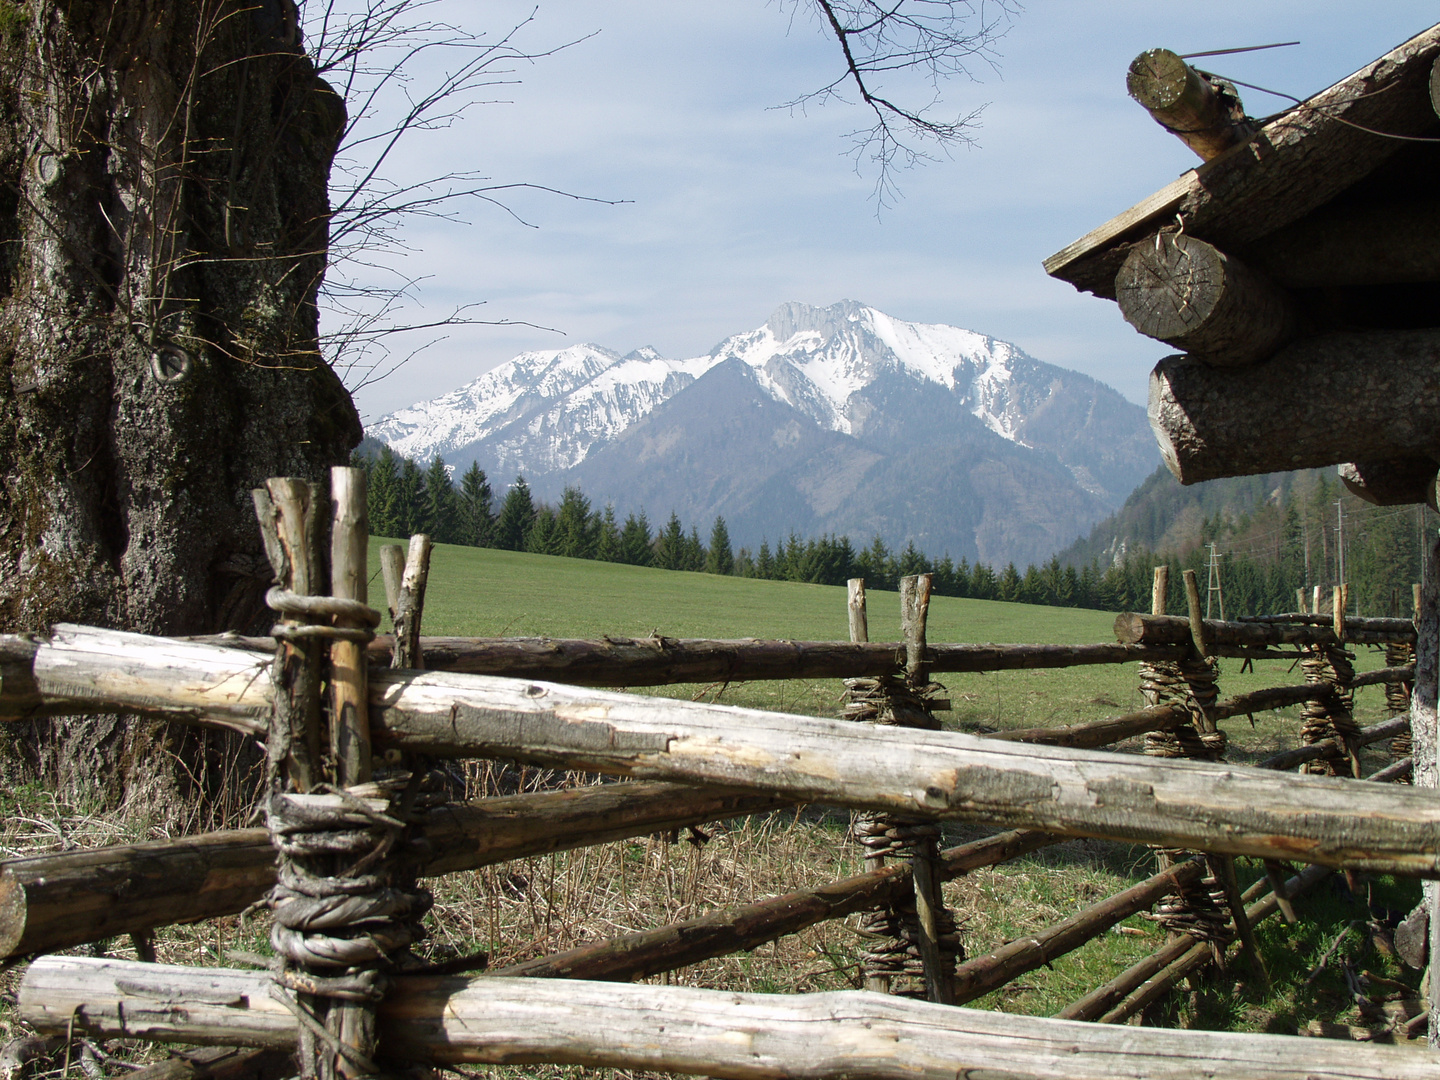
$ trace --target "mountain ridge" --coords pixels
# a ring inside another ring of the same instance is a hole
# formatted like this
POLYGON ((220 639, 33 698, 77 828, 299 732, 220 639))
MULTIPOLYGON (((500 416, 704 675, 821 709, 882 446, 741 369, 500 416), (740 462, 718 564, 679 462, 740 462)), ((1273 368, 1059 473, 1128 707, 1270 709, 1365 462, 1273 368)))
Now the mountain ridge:
POLYGON ((788 532, 877 535, 974 560, 1024 563, 1049 556, 1119 505, 1158 460, 1142 410, 1093 378, 1033 359, 1011 343, 954 326, 905 322, 851 300, 823 308, 784 303, 762 327, 726 338, 703 356, 673 361, 647 347, 624 354, 593 344, 523 354, 452 392, 383 417, 368 433, 422 463, 438 456, 462 470, 473 460, 497 480, 522 472, 539 497, 549 498, 571 483, 622 512, 642 507, 704 521, 723 513, 738 543, 753 545, 788 532))

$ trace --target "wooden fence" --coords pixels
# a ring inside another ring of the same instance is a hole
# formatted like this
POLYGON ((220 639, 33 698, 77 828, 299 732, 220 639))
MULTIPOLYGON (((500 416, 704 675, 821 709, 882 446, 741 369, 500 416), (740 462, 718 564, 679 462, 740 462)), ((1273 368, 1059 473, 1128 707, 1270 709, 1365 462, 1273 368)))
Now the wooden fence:
MULTIPOLYGON (((429 544, 417 537, 406 560, 387 550, 384 563, 397 634, 370 640, 378 616, 365 605, 363 493, 355 470, 336 470, 329 596, 318 551, 327 502, 299 481, 271 481, 256 503, 277 580, 275 638, 161 639, 78 626, 0 639, 0 720, 112 710, 239 730, 264 741, 269 765, 268 827, 43 856, 0 864, 0 952, 13 957, 240 911, 268 895, 276 916, 274 972, 175 968, 132 962, 49 956, 32 961, 20 991, 20 1016, 43 1031, 298 1050, 302 1076, 372 1076, 379 1062, 568 1062, 739 1077, 875 1075, 1139 1076, 1433 1076, 1440 1057, 1314 1040, 1114 1027, 1225 946, 1186 903, 1218 895, 1218 921, 1247 944, 1252 927, 1336 867, 1440 878, 1440 805, 1429 791, 1355 781, 1359 747, 1409 730, 1404 716, 1359 730, 1346 720, 1354 686, 1408 682, 1414 670, 1400 663, 1358 678, 1343 671, 1344 643, 1413 644, 1409 620, 1295 618, 1235 623, 1150 615, 1121 615, 1114 645, 930 645, 924 638, 924 583, 907 582, 905 641, 871 644, 852 621, 853 642, 456 640, 419 638, 429 544), (815 802, 874 813, 868 872, 832 884, 466 978, 405 971, 406 947, 426 903, 415 879, 799 803, 815 802), (1177 848, 1153 877, 1039 933, 953 965, 940 947, 948 937, 937 883, 1077 835, 1177 848), (886 910, 920 921, 895 948, 923 973, 930 1004, 861 992, 786 997, 619 984, 773 940, 826 919, 886 910), (1151 681, 1195 682, 1191 691, 1097 723, 973 736, 931 729, 928 674, 1139 662, 1151 681), (1047 1021, 953 1007, 1053 960, 1160 900, 1178 907, 1168 945, 1047 1021), (617 693, 602 687, 823 676, 863 681, 864 708, 889 702, 891 724, 872 725, 617 693), (1307 744, 1254 767, 1098 750, 1135 735, 1181 743, 1212 734, 1218 719, 1299 704, 1307 709, 1307 744), (634 782, 448 804, 409 763, 420 756, 501 758, 627 777, 634 782), (1212 656, 1304 658, 1308 682, 1219 700, 1200 667, 1212 656), (940 852, 926 822, 986 822, 1012 830, 940 852), (1267 877, 1242 896, 1232 868, 1236 854, 1266 860, 1267 877), (1287 882, 1280 861, 1314 864, 1287 882), (1344 775, 1286 775, 1298 764, 1344 775)), ((1373 779, 1402 776, 1403 760, 1373 779)))

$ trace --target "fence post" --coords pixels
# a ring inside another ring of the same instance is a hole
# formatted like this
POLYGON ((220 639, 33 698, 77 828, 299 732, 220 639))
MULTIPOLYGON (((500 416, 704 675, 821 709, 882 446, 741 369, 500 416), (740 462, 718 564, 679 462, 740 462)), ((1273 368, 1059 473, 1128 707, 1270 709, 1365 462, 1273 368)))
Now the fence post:
MULTIPOLYGON (((852 578, 847 581, 847 605, 850 640, 856 643, 868 642, 868 624, 865 583, 863 578, 852 578)), ((875 826, 875 814, 857 813, 854 817, 854 830, 866 848, 865 862, 867 871, 875 871, 884 867, 886 860, 884 846, 872 846, 869 831, 875 826)), ((870 696, 878 686, 878 679, 846 679, 845 683, 847 703, 846 716, 855 705, 864 708, 870 703, 870 696)), ((891 988, 891 976, 886 972, 876 970, 868 956, 862 963, 865 990, 888 994, 891 988)), ((865 919, 862 928, 870 931, 878 916, 873 914, 865 919)))
POLYGON ((288 726, 277 716, 271 732, 288 731, 288 739, 270 739, 271 784, 266 820, 280 863, 269 903, 275 917, 270 940, 280 958, 273 993, 299 1021, 298 1066, 306 1080, 348 1080, 379 1075, 376 1008, 388 988, 388 958, 421 936, 418 920, 429 906, 429 897, 404 879, 392 853, 415 816, 418 787, 408 775, 372 784, 365 647, 380 616, 366 604, 368 526, 364 472, 357 469, 332 469, 334 516, 331 531, 331 594, 318 596, 320 523, 318 494, 304 481, 273 479, 254 498, 266 548, 282 587, 271 590, 266 599, 285 619, 274 631, 281 644, 277 669, 294 654, 307 662, 304 677, 292 681, 310 695, 302 702, 287 694, 288 726), (331 705, 327 742, 334 773, 322 785, 320 745, 327 728, 320 715, 319 661, 322 642, 329 642, 331 705))
MULTIPOLYGON (((952 915, 944 908, 937 865, 939 826, 882 813, 857 814, 853 830, 867 850, 867 869, 882 868, 887 856, 912 860, 915 889, 913 897, 869 915, 860 930, 874 941, 862 960, 866 988, 888 993, 896 976, 922 976, 929 999, 949 1004, 953 999, 953 969, 960 950, 952 915)), ((906 641, 903 674, 846 680, 847 702, 844 718, 935 730, 940 726, 932 714, 932 698, 938 687, 930 682, 925 670, 926 628, 931 578, 925 575, 901 579, 902 630, 906 641)), ((862 579, 849 581, 849 605, 851 636, 868 635, 862 579)))
MULTIPOLYGON (((1224 733, 1216 728, 1208 712, 1218 696, 1215 662, 1202 654, 1208 650, 1195 572, 1187 569, 1182 576, 1194 650, 1190 659, 1174 662, 1140 663, 1141 689, 1146 705, 1174 704, 1188 709, 1193 719, 1169 730, 1149 732, 1145 739, 1145 754, 1156 757, 1219 760, 1225 749, 1224 733)), ((1156 919, 1174 938, 1184 933, 1209 944, 1217 955, 1233 937, 1222 903, 1226 900, 1223 867, 1217 877, 1214 873, 1202 881, 1182 886, 1172 898, 1157 904, 1156 919)), ((1162 616, 1167 613, 1168 565, 1155 568, 1151 615, 1162 616)), ((1179 864, 1194 854, 1181 849, 1157 848, 1157 859, 1162 869, 1179 864)))
MULTIPOLYGON (((918 940, 928 999, 943 1004, 954 1004, 955 953, 945 949, 942 939, 947 933, 953 937, 956 927, 945 908, 938 862, 939 825, 916 826, 924 832, 913 844, 912 870, 917 919, 918 940)), ((930 682, 925 668, 926 628, 932 583, 931 574, 903 578, 901 585, 901 616, 906 648, 906 680, 908 688, 918 697, 930 682)))
MULTIPOLYGON (((1358 779, 1362 775, 1357 749, 1353 740, 1358 731, 1352 712, 1354 691, 1348 687, 1354 676, 1353 655, 1344 648, 1346 589, 1335 585, 1332 596, 1332 625, 1337 641, 1334 645, 1319 644, 1305 648, 1308 655, 1300 662, 1306 683, 1328 686, 1332 691, 1328 696, 1305 703, 1301 711, 1301 741, 1307 745, 1337 737, 1344 746, 1349 760, 1349 774, 1358 779)), ((1338 775, 1333 761, 1320 759, 1303 764, 1301 771, 1311 774, 1338 775)))

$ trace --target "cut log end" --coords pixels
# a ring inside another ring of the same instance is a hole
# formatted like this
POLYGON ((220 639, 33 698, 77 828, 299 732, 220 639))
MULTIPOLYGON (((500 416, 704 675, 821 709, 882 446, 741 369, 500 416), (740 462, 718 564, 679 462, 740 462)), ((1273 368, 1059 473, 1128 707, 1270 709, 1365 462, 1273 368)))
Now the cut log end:
POLYGON ((1183 234, 1159 233, 1132 248, 1116 277, 1116 300, 1124 318, 1142 334, 1160 340, 1217 366, 1244 366, 1266 359, 1294 334, 1300 319, 1288 295, 1259 274, 1208 243, 1183 234))
POLYGON ((1157 122, 1175 135, 1203 160, 1210 160, 1249 137, 1254 130, 1233 87, 1228 83, 1208 77, 1187 64, 1183 58, 1168 49, 1153 49, 1140 54, 1130 65, 1126 81, 1129 95, 1145 108, 1157 122))
POLYGON ((1339 477, 1350 492, 1365 501, 1378 506, 1388 506, 1427 503, 1435 506, 1437 472, 1440 468, 1435 460, 1427 457, 1415 457, 1380 461, 1366 461, 1343 464, 1338 467, 1339 477))

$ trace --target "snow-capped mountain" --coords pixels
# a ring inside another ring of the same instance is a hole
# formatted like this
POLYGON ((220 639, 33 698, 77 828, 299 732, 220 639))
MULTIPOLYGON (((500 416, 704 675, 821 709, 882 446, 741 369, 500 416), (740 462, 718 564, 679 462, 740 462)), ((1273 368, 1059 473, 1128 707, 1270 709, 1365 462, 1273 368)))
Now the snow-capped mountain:
POLYGON ((876 531, 893 544, 913 538, 925 550, 991 561, 1042 559, 1120 503, 1157 461, 1143 411, 1093 379, 1033 359, 1009 343, 956 327, 902 321, 860 304, 844 302, 825 308, 785 303, 761 328, 727 338, 706 356, 672 361, 647 348, 623 356, 592 344, 523 354, 453 392, 384 417, 367 434, 424 463, 437 455, 460 469, 477 460, 498 485, 521 473, 543 498, 577 482, 595 501, 664 518, 672 509, 703 528, 723 513, 738 544, 778 539, 786 530, 847 532, 864 543, 876 531))

